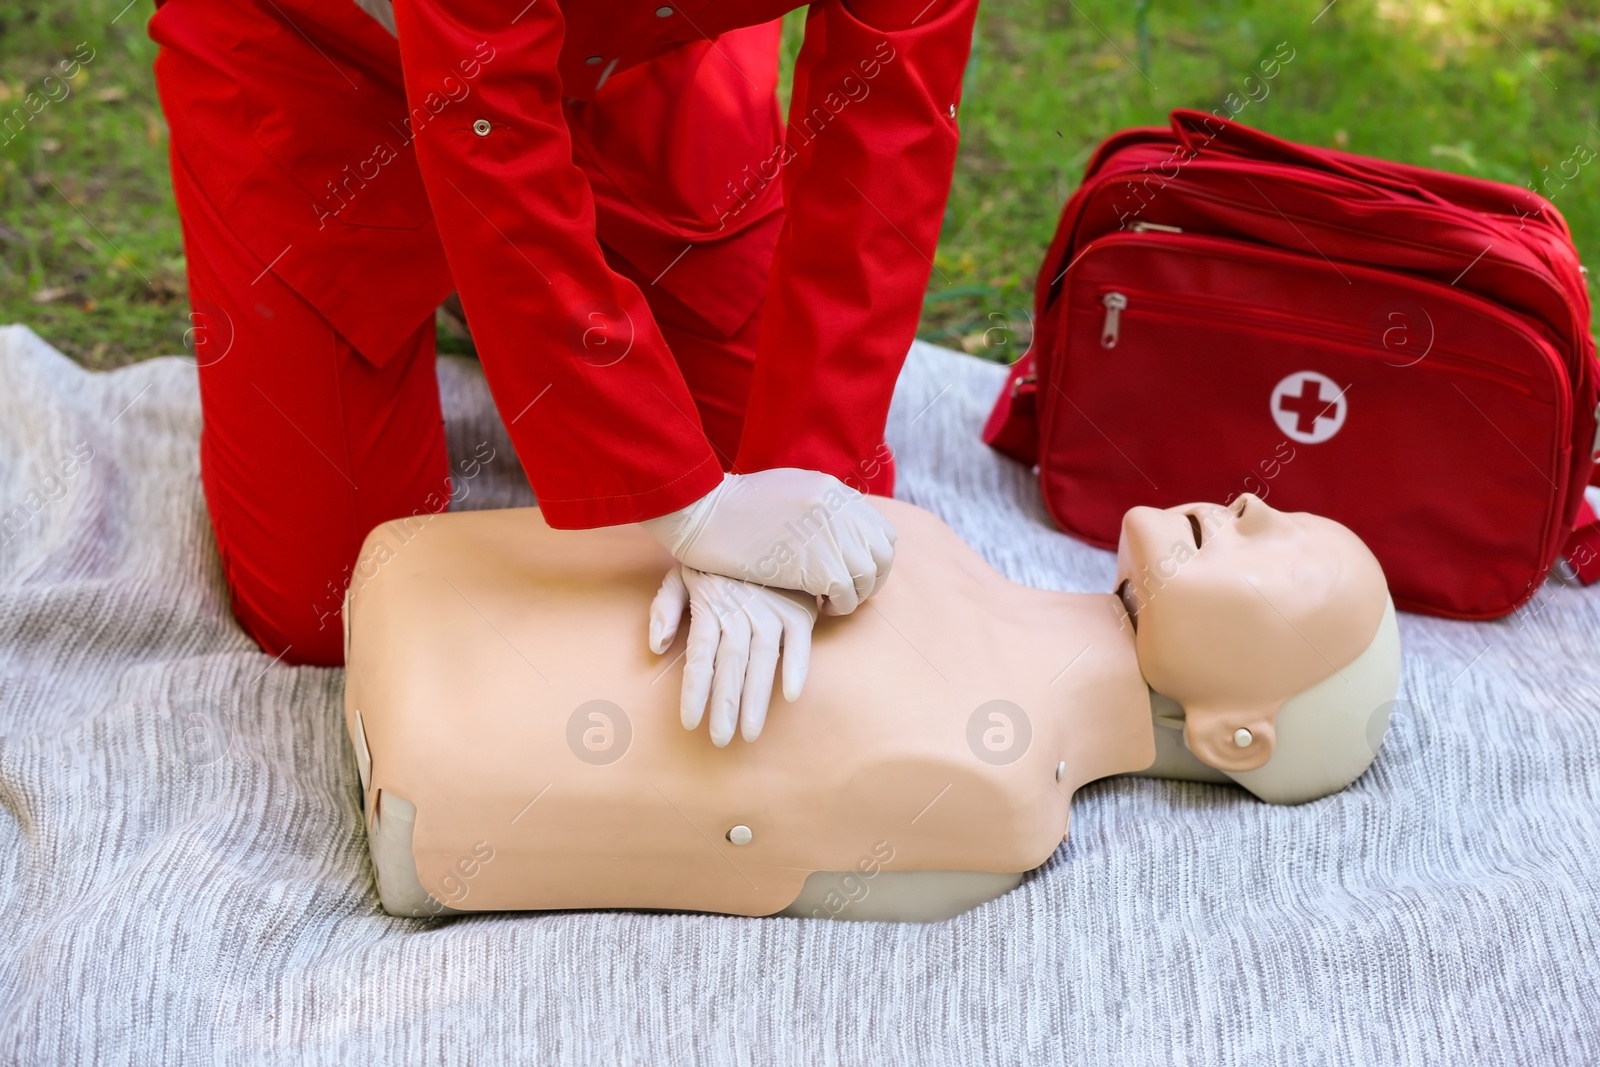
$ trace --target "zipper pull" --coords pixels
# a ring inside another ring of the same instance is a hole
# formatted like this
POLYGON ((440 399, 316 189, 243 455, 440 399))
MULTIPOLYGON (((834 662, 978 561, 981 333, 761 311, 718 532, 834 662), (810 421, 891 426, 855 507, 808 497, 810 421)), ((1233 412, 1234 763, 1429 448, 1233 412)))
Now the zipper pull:
POLYGON ((1120 314, 1128 305, 1127 297, 1123 293, 1113 291, 1105 294, 1101 301, 1106 310, 1100 342, 1103 348, 1114 348, 1118 342, 1119 332, 1120 314))
POLYGON ((1133 223, 1130 228, 1135 233, 1155 232, 1179 234, 1184 232, 1181 227, 1145 221, 1140 220, 1133 223))

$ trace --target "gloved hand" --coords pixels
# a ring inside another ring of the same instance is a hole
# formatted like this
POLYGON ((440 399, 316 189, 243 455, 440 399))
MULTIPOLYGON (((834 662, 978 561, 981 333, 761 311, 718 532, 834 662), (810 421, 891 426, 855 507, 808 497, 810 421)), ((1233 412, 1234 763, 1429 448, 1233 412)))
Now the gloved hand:
POLYGON ((882 585, 892 564, 896 534, 891 524, 860 494, 832 476, 799 468, 776 468, 742 475, 730 474, 708 494, 687 507, 641 523, 686 567, 756 583, 823 596, 825 613, 847 615, 882 585))
POLYGON ((691 615, 681 693, 680 716, 685 729, 697 729, 710 697, 710 731, 712 743, 723 748, 732 739, 736 721, 742 721, 742 735, 748 743, 760 736, 767 714, 782 645, 783 696, 791 703, 799 697, 808 670, 812 630, 818 611, 815 596, 741 581, 679 565, 669 570, 651 605, 649 631, 650 648, 659 655, 674 641, 686 605, 691 615))

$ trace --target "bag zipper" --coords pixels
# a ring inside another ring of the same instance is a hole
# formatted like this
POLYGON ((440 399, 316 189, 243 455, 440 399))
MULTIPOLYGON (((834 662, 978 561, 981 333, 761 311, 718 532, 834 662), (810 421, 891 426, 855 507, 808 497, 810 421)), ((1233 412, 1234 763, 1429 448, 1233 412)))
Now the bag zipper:
MULTIPOLYGON (((1496 257, 1497 264, 1529 275, 1553 289, 1568 313, 1568 324, 1574 326, 1580 322, 1572 295, 1553 270, 1541 271, 1523 264, 1496 257)), ((1283 213, 1280 208, 1279 213, 1292 222, 1306 222, 1318 227, 1333 229, 1368 239, 1376 238, 1372 231, 1328 219, 1308 217, 1297 213, 1283 213)), ((1186 189, 1188 195, 1220 205, 1249 211, 1260 210, 1254 204, 1201 189, 1186 189)), ((1569 377, 1578 378, 1580 369, 1576 364, 1582 357, 1582 336, 1574 335, 1570 338, 1563 335, 1563 341, 1574 340, 1574 365, 1569 368, 1569 377)), ((1433 205, 1416 205, 1420 208, 1432 208, 1435 219, 1460 226, 1465 224, 1465 220, 1433 205)), ((1440 246, 1392 237, 1386 237, 1393 243, 1433 252, 1445 251, 1440 246)), ((1354 265, 1380 271, 1385 268, 1345 261, 1354 265)), ((1538 253, 1521 242, 1516 243, 1536 258, 1538 253)), ((1488 239, 1492 247, 1503 234, 1497 233, 1488 239)))
MULTIPOLYGON (((1284 317, 1251 304, 1209 297, 1202 301, 1162 294, 1146 293, 1158 303, 1172 303, 1203 311, 1213 311, 1219 306, 1236 308, 1258 318, 1273 320, 1266 327, 1279 332, 1324 339, 1333 334, 1346 341, 1366 341, 1365 335, 1338 321, 1284 317)), ((1185 234, 1185 246, 1196 253, 1208 246, 1234 259, 1248 262, 1271 257, 1290 258, 1299 263, 1303 258, 1287 252, 1250 245, 1251 254, 1243 255, 1239 242, 1207 235, 1185 234)), ((1113 348, 1120 338, 1120 315, 1130 307, 1127 293, 1113 289, 1100 297, 1107 314, 1101 330, 1101 347, 1113 348)), ((1540 351, 1549 343, 1526 323, 1481 297, 1474 297, 1475 310, 1489 315, 1526 337, 1540 351)), ((1531 383, 1536 378, 1458 351, 1438 348, 1439 354, 1452 356, 1452 360, 1481 367, 1493 373, 1531 383)), ((1184 234, 1182 228, 1153 223, 1136 223, 1129 229, 1136 234, 1151 233, 1184 234)), ((1567 380, 1565 363, 1551 346, 1546 362, 1553 361, 1563 373, 1556 377, 1571 404, 1572 383, 1567 380)), ((1114 233, 1096 243, 1124 243, 1114 233)), ((1356 270, 1371 269, 1347 263, 1356 270)))
MULTIPOLYGON (((1116 347, 1119 336, 1120 312, 1128 306, 1127 297, 1121 292, 1113 291, 1105 294, 1101 299, 1106 312, 1101 334, 1101 346, 1108 349, 1116 347)), ((1134 233, 1158 232, 1177 234, 1184 233, 1180 227, 1139 220, 1130 227, 1134 233)))
POLYGON ((1101 332, 1100 345, 1109 350, 1117 345, 1119 333, 1120 314, 1128 305, 1128 300, 1125 294, 1118 291, 1104 293, 1100 301, 1105 309, 1105 316, 1101 332))
MULTIPOLYGON (((1323 320, 1296 327, 1282 320, 1269 320, 1239 331, 1316 342, 1320 345, 1358 354, 1375 356, 1367 336, 1346 328, 1335 328, 1333 323, 1323 320)), ((1453 350, 1435 347, 1426 358, 1437 366, 1447 366, 1511 389, 1525 396, 1532 396, 1532 387, 1538 379, 1453 350)), ((1193 324, 1193 320, 1184 311, 1215 309, 1224 305, 1191 303, 1162 306, 1152 293, 1149 306, 1142 302, 1136 306, 1149 318, 1193 324)))
MULTIPOLYGON (((1370 339, 1366 334, 1330 320, 1292 320, 1261 311, 1255 306, 1230 301, 1175 299, 1169 295, 1134 290, 1131 295, 1120 290, 1105 293, 1101 302, 1106 308, 1106 321, 1102 328, 1101 344, 1103 348, 1114 348, 1120 337, 1121 312, 1133 309, 1153 318, 1191 320, 1180 313, 1185 311, 1214 312, 1220 309, 1235 309, 1255 317, 1256 321, 1247 327, 1232 327, 1239 330, 1308 339, 1362 352, 1370 348, 1370 339)), ((1429 351, 1429 358, 1442 357, 1442 362, 1479 371, 1485 376, 1525 393, 1539 380, 1535 377, 1449 348, 1437 347, 1429 351)))

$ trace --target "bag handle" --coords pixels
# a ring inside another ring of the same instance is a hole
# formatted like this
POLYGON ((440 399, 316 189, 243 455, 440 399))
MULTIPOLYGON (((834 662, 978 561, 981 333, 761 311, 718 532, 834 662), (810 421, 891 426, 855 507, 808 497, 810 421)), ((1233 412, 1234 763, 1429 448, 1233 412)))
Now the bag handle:
POLYGON ((1192 109, 1175 109, 1170 114, 1174 137, 1192 156, 1214 146, 1214 142, 1226 136, 1219 150, 1232 154, 1269 162, 1277 162, 1337 175, 1365 184, 1376 185, 1409 198, 1438 206, 1451 207, 1449 201, 1429 190, 1384 171, 1329 152, 1324 152, 1277 138, 1256 129, 1211 113, 1192 109))

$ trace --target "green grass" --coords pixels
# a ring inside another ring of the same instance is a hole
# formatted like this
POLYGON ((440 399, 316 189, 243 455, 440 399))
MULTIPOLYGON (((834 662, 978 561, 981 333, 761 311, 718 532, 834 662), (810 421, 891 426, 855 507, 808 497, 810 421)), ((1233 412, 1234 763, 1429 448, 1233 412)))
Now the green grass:
MULTIPOLYGON (((1282 41, 1296 52, 1261 102, 1249 104, 1238 118, 1280 136, 1522 184, 1553 176, 1580 144, 1600 154, 1600 0, 1339 0, 1317 17, 1327 0, 1287 3, 1270 0, 987 0, 981 15, 962 107, 963 142, 921 335, 990 358, 1008 360, 1027 345, 1031 283, 1061 207, 1097 142, 1118 127, 1161 123, 1172 107, 1217 108, 1282 41)), ((149 71, 155 50, 144 32, 149 0, 11 1, 0 13, 0 120, 45 88, 44 78, 85 41, 95 56, 31 119, 0 132, 0 322, 25 322, 87 366, 104 367, 181 350, 187 314, 181 240, 167 173, 165 132, 149 71)), ((1597 158, 1563 186, 1549 185, 1585 259, 1600 262, 1600 162, 1597 158)), ((792 57, 802 20, 791 15, 785 44, 792 57)))
POLYGON ((127 1, 59 0, 46 4, 29 2, 0 7, 0 121, 12 116, 13 127, 0 129, 0 309, 0 321, 25 323, 84 364, 99 368, 182 350, 187 311, 181 235, 173 206, 166 159, 166 133, 149 68, 156 51, 143 26, 153 8, 143 0, 117 18, 127 1), (81 42, 94 54, 71 79, 44 83, 60 62, 72 59, 81 42), (18 109, 27 117, 29 92, 48 103, 22 124, 14 118, 18 109))

